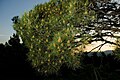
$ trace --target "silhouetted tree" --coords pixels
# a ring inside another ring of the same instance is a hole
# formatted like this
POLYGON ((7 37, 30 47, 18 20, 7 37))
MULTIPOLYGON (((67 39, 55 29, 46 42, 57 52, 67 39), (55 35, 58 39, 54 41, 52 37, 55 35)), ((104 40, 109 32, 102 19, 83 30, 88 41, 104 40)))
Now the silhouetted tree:
POLYGON ((90 9, 94 11, 95 11, 95 20, 91 20, 85 27, 83 24, 81 24, 75 27, 81 28, 82 26, 83 30, 83 33, 79 33, 81 34, 75 37, 81 38, 82 37, 87 37, 82 34, 88 34, 91 36, 88 36, 89 42, 89 43, 97 41, 103 41, 104 43, 99 45, 99 46, 95 48, 101 47, 100 48, 100 50, 102 46, 108 43, 111 44, 120 46, 119 44, 116 44, 116 42, 112 42, 111 40, 107 40, 105 37, 118 38, 120 38, 120 36, 118 35, 120 31, 120 11, 119 13, 120 8, 120 4, 119 4, 115 2, 111 2, 111 0, 97 0, 99 1, 94 1, 94 3, 89 6, 90 9), (90 37, 92 38, 89 39, 89 37, 90 37))
POLYGON ((27 60, 27 56, 26 56, 29 50, 28 49, 23 43, 20 43, 20 40, 18 35, 15 34, 14 33, 12 38, 11 36, 9 41, 4 44, 6 45, 0 44, 0 70, 1 78, 0 76, 1 80, 3 78, 4 80, 8 78, 9 79, 14 79, 18 80, 21 79, 19 80, 23 79, 21 80, 25 79, 29 79, 32 80, 33 76, 34 76, 34 72, 32 71, 34 71, 27 60))

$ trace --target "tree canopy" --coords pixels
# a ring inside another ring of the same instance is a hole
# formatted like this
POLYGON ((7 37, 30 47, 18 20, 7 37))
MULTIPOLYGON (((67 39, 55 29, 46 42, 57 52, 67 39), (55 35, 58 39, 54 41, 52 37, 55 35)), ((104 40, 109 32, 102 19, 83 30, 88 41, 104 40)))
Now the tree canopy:
MULTIPOLYGON (((99 45, 99 46, 95 47, 97 48, 99 47, 100 50, 102 46, 108 43, 111 44, 115 45, 120 46, 120 45, 115 42, 110 41, 112 40, 107 40, 107 37, 110 37, 117 40, 119 37, 120 39, 119 33, 120 35, 119 31, 120 33, 120 16, 119 9, 120 11, 120 6, 119 4, 115 2, 111 2, 111 0, 105 1, 99 0, 101 1, 97 1, 93 3, 94 4, 90 6, 90 9, 94 11, 95 11, 95 20, 91 20, 86 26, 82 25, 76 26, 80 28, 82 27, 85 29, 83 29, 84 34, 89 34, 90 34, 91 38, 89 41, 89 43, 91 43, 97 41, 101 41, 105 43, 99 45)), ((81 38, 81 37, 83 34, 81 34, 76 37, 80 38, 81 38)))
POLYGON ((119 32, 119 16, 120 18, 119 11, 120 8, 118 3, 111 3, 111 1, 109 0, 100 0, 96 1, 92 0, 52 0, 48 2, 43 4, 39 4, 35 6, 35 8, 26 13, 21 17, 16 16, 12 19, 14 24, 13 26, 17 33, 21 37, 23 41, 29 49, 30 51, 28 55, 28 60, 30 60, 33 67, 39 72, 45 73, 48 74, 57 73, 62 65, 65 64, 69 67, 73 69, 75 69, 79 67, 80 63, 80 56, 83 51, 85 45, 90 43, 94 41, 104 41, 105 43, 99 46, 97 46, 101 48, 104 44, 108 43, 117 45, 116 44, 116 43, 109 41, 105 40, 104 37, 107 36, 118 38, 118 36, 115 36, 114 33, 119 32), (76 47, 80 46, 78 47, 80 47, 79 53, 77 54, 75 53, 76 47), (80 40, 76 42, 77 37, 80 40))
MULTIPOLYGON (((26 44, 30 51, 28 55, 28 59, 32 62, 33 67, 34 67, 39 71, 43 73, 51 73, 49 74, 55 73, 59 70, 62 65, 62 64, 66 64, 74 69, 78 67, 79 67, 80 54, 77 54, 74 53, 74 49, 76 48, 77 44, 74 39, 76 34, 83 31, 81 27, 81 29, 77 29, 75 26, 79 25, 77 24, 81 24, 85 25, 88 24, 89 20, 93 20, 94 18, 94 14, 95 12, 89 9, 88 6, 90 6, 90 4, 89 0, 52 0, 44 4, 42 4, 36 5, 34 9, 27 12, 20 18, 17 16, 12 19, 14 23, 14 28, 21 37, 24 43, 26 44)), ((80 53, 82 52, 82 49, 85 44, 89 44, 88 43, 85 37, 81 40, 82 44, 80 45, 81 47, 80 53)), ((86 34, 84 35, 86 36, 90 36, 86 34)))

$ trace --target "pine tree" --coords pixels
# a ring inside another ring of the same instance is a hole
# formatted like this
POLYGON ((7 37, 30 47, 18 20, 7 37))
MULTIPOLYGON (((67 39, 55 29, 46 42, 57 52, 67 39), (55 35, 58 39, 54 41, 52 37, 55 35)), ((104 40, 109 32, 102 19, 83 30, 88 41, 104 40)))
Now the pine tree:
POLYGON ((82 37, 81 44, 78 46, 81 46, 81 50, 80 50, 79 54, 75 54, 74 51, 74 50, 77 46, 78 43, 75 42, 75 35, 78 33, 83 33, 83 29, 81 28, 77 29, 76 26, 79 24, 85 25, 88 24, 89 20, 94 19, 94 11, 90 10, 88 7, 90 3, 89 0, 52 0, 44 4, 42 4, 36 5, 34 9, 33 9, 28 12, 24 13, 24 14, 21 18, 17 17, 15 17, 12 19, 14 23, 14 25, 13 26, 17 33, 18 34, 19 34, 23 41, 29 49, 30 52, 28 54, 28 60, 30 60, 33 67, 39 72, 41 72, 47 74, 57 73, 62 65, 65 64, 69 67, 73 68, 74 69, 78 68, 80 64, 80 53, 82 53, 83 47, 85 44, 89 44, 85 38, 90 36, 88 35, 85 36, 87 37, 82 37))

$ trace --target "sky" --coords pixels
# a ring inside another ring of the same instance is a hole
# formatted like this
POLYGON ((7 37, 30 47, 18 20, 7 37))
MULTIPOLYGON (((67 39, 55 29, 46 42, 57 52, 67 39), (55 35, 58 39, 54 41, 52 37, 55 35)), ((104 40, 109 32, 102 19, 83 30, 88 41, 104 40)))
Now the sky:
MULTIPOLYGON (((42 3, 48 2, 50 0, 0 0, 0 43, 4 43, 8 41, 10 37, 10 36, 14 35, 12 34, 16 32, 14 31, 12 26, 13 24, 12 25, 12 20, 11 19, 15 16, 21 16, 25 13, 23 12, 27 12, 35 7, 35 5, 42 3)), ((120 0, 112 0, 115 1, 119 1, 120 3, 120 0)))
POLYGON ((35 7, 35 5, 47 2, 50 0, 0 0, 0 43, 4 43, 8 41, 11 35, 12 36, 14 32, 15 34, 15 31, 12 26, 13 24, 11 19, 15 16, 21 16, 25 13, 23 12, 27 12, 35 7))

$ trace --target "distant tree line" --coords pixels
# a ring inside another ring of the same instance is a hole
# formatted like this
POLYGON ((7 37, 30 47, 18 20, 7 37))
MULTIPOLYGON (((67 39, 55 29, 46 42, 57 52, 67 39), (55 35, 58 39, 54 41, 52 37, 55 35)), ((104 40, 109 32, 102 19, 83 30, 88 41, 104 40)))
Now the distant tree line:
POLYGON ((10 79, 23 80, 25 78, 29 78, 31 79, 33 75, 32 72, 32 67, 30 67, 29 63, 27 61, 27 56, 26 56, 28 52, 28 48, 26 47, 25 46, 23 43, 20 43, 20 40, 18 35, 14 34, 13 33, 13 37, 10 37, 10 40, 4 44, 1 43, 0 46, 0 74, 1 74, 0 78, 4 80, 6 80, 6 78, 10 79))

